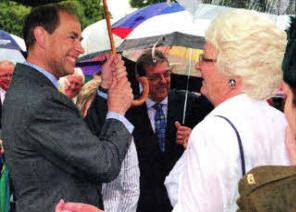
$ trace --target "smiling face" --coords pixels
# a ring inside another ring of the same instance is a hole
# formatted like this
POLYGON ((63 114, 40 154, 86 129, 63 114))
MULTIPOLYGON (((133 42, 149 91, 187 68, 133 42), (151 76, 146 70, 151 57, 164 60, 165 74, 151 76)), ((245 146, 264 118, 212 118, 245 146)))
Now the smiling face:
POLYGON ((70 75, 66 78, 68 82, 65 87, 65 93, 69 98, 73 98, 77 96, 79 93, 83 85, 83 80, 82 76, 76 76, 70 75))
POLYGON ((80 24, 76 18, 70 14, 59 10, 59 25, 52 34, 47 34, 48 62, 48 69, 58 78, 68 74, 73 74, 76 60, 80 54, 84 53, 84 50, 80 43, 81 39, 81 29, 80 24))
POLYGON ((7 91, 9 87, 11 80, 14 68, 14 65, 10 63, 6 62, 2 62, 4 63, 0 63, 0 86, 3 90, 7 91))
POLYGON ((170 79, 171 81, 170 74, 170 70, 168 65, 167 62, 159 62, 155 64, 157 65, 145 65, 145 74, 148 80, 149 84, 149 98, 155 102, 157 103, 160 102, 168 96, 168 92, 170 88, 170 79))

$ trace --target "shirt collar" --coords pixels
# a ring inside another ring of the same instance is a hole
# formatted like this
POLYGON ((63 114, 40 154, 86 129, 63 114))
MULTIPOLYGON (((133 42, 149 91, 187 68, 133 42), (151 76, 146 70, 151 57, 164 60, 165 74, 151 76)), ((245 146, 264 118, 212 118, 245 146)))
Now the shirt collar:
POLYGON ((40 67, 34 64, 30 63, 26 61, 25 63, 24 61, 24 64, 29 66, 37 70, 38 71, 50 80, 57 89, 58 89, 59 86, 58 81, 55 76, 51 74, 51 73, 40 67))
MULTIPOLYGON (((157 103, 155 102, 149 98, 147 98, 146 101, 147 108, 151 108, 157 103)), ((168 97, 167 97, 161 101, 160 104, 165 105, 169 104, 168 103, 168 97)))

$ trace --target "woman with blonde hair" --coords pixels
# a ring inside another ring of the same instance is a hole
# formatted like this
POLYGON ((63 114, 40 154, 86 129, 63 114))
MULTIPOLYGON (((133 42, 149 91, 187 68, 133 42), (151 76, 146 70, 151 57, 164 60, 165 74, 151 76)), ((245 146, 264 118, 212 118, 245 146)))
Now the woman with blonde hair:
POLYGON ((87 112, 88 109, 94 97, 94 95, 97 89, 100 84, 101 80, 97 79, 92 79, 85 84, 80 91, 80 92, 77 97, 77 101, 76 104, 78 108, 81 112, 83 116, 86 116, 87 112))
POLYGON ((208 29, 205 36, 206 43, 204 47, 204 53, 196 65, 196 69, 200 70, 203 79, 201 91, 212 103, 215 109, 206 116, 204 120, 194 127, 190 136, 187 149, 182 157, 184 163, 179 181, 179 191, 177 195, 178 199, 173 212, 223 212, 234 211, 238 208, 235 203, 238 196, 238 181, 247 171, 256 166, 263 165, 289 165, 289 160, 284 141, 286 122, 283 113, 270 106, 265 100, 274 95, 280 87, 282 81, 281 64, 286 44, 286 34, 274 24, 264 15, 254 11, 239 9, 232 9, 218 16, 212 23, 208 29))

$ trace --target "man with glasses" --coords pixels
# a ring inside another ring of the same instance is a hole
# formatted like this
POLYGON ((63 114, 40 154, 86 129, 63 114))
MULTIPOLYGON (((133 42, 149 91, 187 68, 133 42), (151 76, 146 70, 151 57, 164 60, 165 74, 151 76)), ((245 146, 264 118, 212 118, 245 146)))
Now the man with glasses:
MULTIPOLYGON (((205 117, 212 108, 204 104, 204 101, 195 94, 189 94, 184 127, 181 125, 183 114, 185 98, 185 91, 175 90, 170 90, 171 76, 171 72, 168 60, 160 51, 147 50, 137 59, 137 71, 139 75, 147 77, 149 84, 149 94, 145 103, 138 107, 132 107, 127 111, 126 116, 135 127, 133 134, 134 139, 137 150, 140 170, 140 196, 137 209, 138 212, 168 212, 172 210, 171 206, 164 183, 165 178, 184 151, 183 143, 187 141, 192 128, 205 117)), ((89 117, 94 117, 95 111, 88 111, 89 117)), ((97 108, 101 110, 103 106, 92 107, 97 108)))
POLYGON ((149 95, 144 105, 132 108, 127 112, 127 116, 131 121, 135 127, 133 135, 138 152, 140 171, 140 196, 138 204, 138 212, 152 211, 167 212, 172 210, 164 184, 165 178, 184 151, 184 148, 182 144, 186 145, 192 128, 204 118, 212 108, 209 108, 197 95, 190 93, 188 97, 188 105, 187 105, 185 122, 184 126, 181 126, 183 114, 185 98, 185 92, 180 90, 170 90, 171 76, 171 72, 169 62, 163 53, 159 51, 146 50, 138 59, 137 63, 141 70, 137 70, 139 74, 147 77, 149 84, 149 95), (164 121, 159 117, 159 113, 164 117, 164 121), (158 122, 163 123, 163 127, 159 126, 158 122))

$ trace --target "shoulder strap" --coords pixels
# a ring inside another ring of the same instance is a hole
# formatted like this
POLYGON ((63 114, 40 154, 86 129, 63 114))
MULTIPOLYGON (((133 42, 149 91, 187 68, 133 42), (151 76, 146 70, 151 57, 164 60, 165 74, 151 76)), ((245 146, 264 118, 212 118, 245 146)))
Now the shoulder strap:
POLYGON ((241 162, 242 175, 244 176, 246 172, 245 169, 245 163, 243 147, 240 136, 236 128, 233 124, 229 119, 225 117, 220 115, 215 115, 218 117, 222 118, 228 122, 234 130, 236 134, 238 142, 240 154, 241 162))

